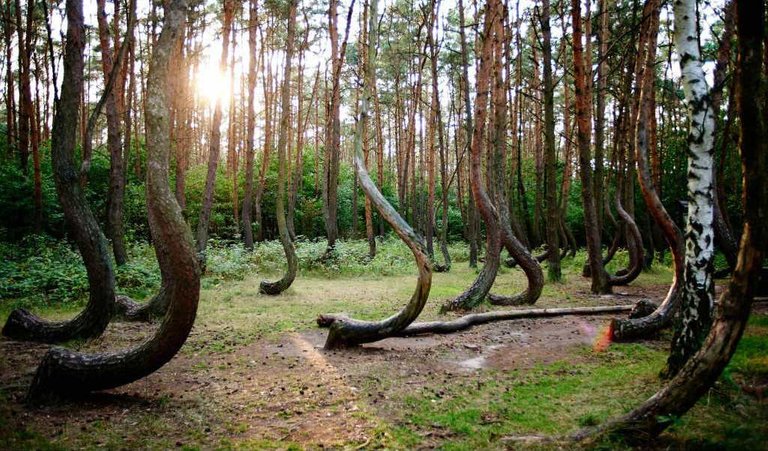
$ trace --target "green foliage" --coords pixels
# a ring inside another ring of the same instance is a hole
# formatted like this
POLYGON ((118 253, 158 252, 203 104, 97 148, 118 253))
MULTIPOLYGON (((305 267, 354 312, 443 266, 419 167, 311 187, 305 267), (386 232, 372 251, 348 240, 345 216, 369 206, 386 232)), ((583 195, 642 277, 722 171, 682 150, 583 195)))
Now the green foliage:
POLYGON ((0 243, 0 299, 14 299, 18 305, 27 305, 31 303, 46 304, 57 304, 70 302, 85 297, 88 291, 88 281, 79 253, 66 243, 57 241, 46 237, 31 235, 23 240, 19 245, 0 243))
MULTIPOLYGON (((0 311, 20 306, 36 306, 74 304, 87 298, 89 286, 85 269, 78 251, 69 243, 44 236, 30 235, 18 244, 0 243, 0 311)), ((369 259, 367 242, 362 240, 338 241, 334 255, 322 260, 327 246, 326 241, 301 240, 296 243, 301 273, 330 278, 345 276, 370 277, 412 274, 415 270, 411 252, 398 238, 391 236, 379 240, 376 258, 369 259)), ((253 273, 269 275, 278 273, 285 266, 282 245, 277 241, 269 241, 257 244, 254 252, 248 252, 240 242, 234 243, 212 239, 209 244, 207 268, 203 281, 204 287, 211 287, 226 281, 241 280, 253 273)), ((161 286, 160 274, 152 246, 145 242, 129 244, 129 263, 116 268, 116 292, 141 299, 151 296, 161 286)), ((467 261, 468 250, 462 242, 449 246, 454 262, 467 261)))

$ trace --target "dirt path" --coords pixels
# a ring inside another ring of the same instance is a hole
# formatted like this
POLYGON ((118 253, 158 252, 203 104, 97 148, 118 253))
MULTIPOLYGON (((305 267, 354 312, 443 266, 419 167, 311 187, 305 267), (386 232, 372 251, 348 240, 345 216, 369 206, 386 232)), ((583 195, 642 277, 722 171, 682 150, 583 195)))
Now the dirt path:
MULTIPOLYGON (((65 402, 56 406, 26 409, 21 404, 25 388, 47 346, 0 340, 0 353, 6 357, 0 371, 0 382, 8 399, 6 427, 27 429, 66 446, 83 444, 114 445, 117 439, 127 447, 144 446, 151 437, 167 445, 185 445, 192 436, 198 445, 212 445, 230 440, 242 443, 292 442, 312 446, 337 446, 369 443, 381 426, 381 421, 396 421, 402 416, 398 406, 385 401, 428 386, 437 378, 472 379, 476 373, 492 369, 499 370, 522 369, 563 360, 578 361, 580 352, 591 347, 599 330, 608 321, 607 317, 573 318, 575 317, 507 322, 480 326, 460 334, 384 340, 358 349, 329 352, 322 349, 326 331, 314 330, 287 334, 278 339, 259 339, 230 353, 194 353, 182 355, 151 376, 122 388, 90 396, 83 402, 65 402), (162 434, 162 438, 145 436, 145 432, 162 434)), ((149 332, 134 324, 114 324, 102 341, 136 342, 149 332)))
MULTIPOLYGON (((355 349, 328 352, 322 349, 326 331, 305 326, 310 323, 304 297, 295 292, 282 301, 296 304, 256 305, 248 292, 244 292, 245 301, 225 300, 233 312, 249 312, 243 321, 211 315, 223 307, 207 305, 182 353, 155 374, 128 386, 51 406, 28 408, 22 404, 24 393, 47 346, 0 340, 0 431, 7 447, 40 447, 52 444, 66 448, 101 447, 116 449, 186 447, 207 449, 216 447, 287 448, 291 443, 308 448, 330 447, 390 446, 391 434, 409 426, 409 398, 441 402, 507 374, 523 374, 553 365, 568 369, 594 360, 593 345, 610 318, 606 316, 529 319, 487 324, 457 334, 389 339, 355 349), (270 333, 261 322, 273 309, 298 318, 285 333, 270 333), (258 305, 267 310, 253 313, 258 305)), ((613 297, 593 297, 577 284, 568 305, 604 305, 634 303, 640 298, 660 298, 666 291, 665 285, 621 288, 613 297)), ((118 349, 138 343, 152 333, 152 325, 114 323, 103 337, 84 346, 88 349, 118 349)), ((441 424, 415 426, 418 447, 437 446, 452 438, 441 424)), ((385 283, 359 281, 361 291, 370 292, 370 305, 380 302, 385 283)), ((663 346, 663 342, 646 342, 653 350, 663 346)), ((484 421, 495 424, 494 414, 489 413, 484 421)), ((543 299, 542 304, 553 307, 551 299, 543 299)))

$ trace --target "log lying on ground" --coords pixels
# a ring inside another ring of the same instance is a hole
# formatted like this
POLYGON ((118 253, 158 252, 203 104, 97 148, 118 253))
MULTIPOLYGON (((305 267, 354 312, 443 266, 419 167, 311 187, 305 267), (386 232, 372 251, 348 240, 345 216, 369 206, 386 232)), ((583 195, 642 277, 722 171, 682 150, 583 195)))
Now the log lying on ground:
POLYGON ((414 323, 396 335, 402 337, 426 334, 448 334, 468 329, 473 326, 492 322, 517 319, 553 317, 572 315, 596 315, 625 312, 629 312, 635 307, 631 305, 617 305, 615 306, 581 307, 567 308, 537 309, 495 311, 482 313, 470 314, 448 321, 438 321, 414 323))
MULTIPOLYGON (((149 101, 147 107, 147 200, 151 230, 155 243, 162 242, 163 246, 156 246, 158 263, 168 276, 170 302, 164 319, 154 336, 135 348, 119 352, 99 354, 87 354, 56 347, 47 353, 38 368, 27 396, 27 402, 36 402, 59 396, 69 396, 120 386, 149 375, 173 358, 186 340, 194 322, 199 298, 200 272, 192 240, 192 233, 170 188, 168 170, 170 146, 168 133, 170 111, 168 105, 168 68, 172 47, 186 18, 187 0, 173 0, 166 6, 165 23, 152 55, 147 89, 149 101)), ((67 11, 70 27, 77 23, 82 28, 82 0, 67 0, 67 11)), ((80 76, 71 65, 66 65, 64 85, 74 77, 80 76)), ((82 70, 82 52, 79 52, 80 70, 82 70)), ((79 99, 80 92, 69 93, 79 99)), ((63 90, 61 102, 66 101, 63 90)))
POLYGON ((364 80, 361 99, 360 118, 357 122, 354 145, 355 154, 354 163, 360 185, 372 204, 410 249, 414 256, 419 272, 416 288, 408 304, 399 313, 380 321, 363 321, 350 318, 344 315, 321 315, 317 320, 319 327, 330 327, 325 345, 326 349, 349 347, 380 340, 394 335, 401 331, 414 321, 421 312, 428 298, 431 286, 432 274, 431 263, 423 241, 410 226, 395 210, 378 189, 367 171, 362 148, 363 122, 368 117, 368 106, 372 92, 371 87, 375 81, 372 50, 376 48, 377 0, 371 0, 370 7, 369 35, 368 46, 370 55, 366 63, 364 80))

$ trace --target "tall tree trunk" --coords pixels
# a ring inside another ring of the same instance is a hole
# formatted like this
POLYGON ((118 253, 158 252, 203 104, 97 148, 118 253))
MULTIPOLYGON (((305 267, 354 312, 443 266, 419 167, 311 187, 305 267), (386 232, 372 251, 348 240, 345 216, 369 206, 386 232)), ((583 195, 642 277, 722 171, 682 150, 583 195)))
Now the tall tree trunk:
MULTIPOLYGON (((434 38, 434 31, 430 31, 428 35, 429 39, 432 85, 432 107, 438 142, 437 144, 439 152, 441 164, 440 169, 442 209, 440 240, 439 246, 442 254, 444 263, 441 265, 435 265, 436 272, 446 272, 450 270, 451 266, 451 259, 448 249, 447 241, 448 233, 448 192, 450 183, 448 179, 448 165, 441 102, 440 102, 438 62, 439 50, 434 38)), ((438 17, 439 7, 439 2, 433 1, 434 17, 438 17)), ((433 19, 433 25, 437 26, 437 21, 433 19)), ((434 186, 431 182, 429 186, 434 186)), ((434 159, 432 163, 434 166, 434 159)))
MULTIPOLYGON (((720 41, 720 46, 713 78, 712 107, 717 120, 720 116, 720 109, 722 102, 722 94, 726 81, 726 73, 731 54, 731 40, 734 34, 736 5, 734 0, 730 0, 725 6, 724 29, 720 41)), ((738 250, 738 244, 730 222, 727 217, 727 211, 724 210, 725 190, 720 187, 722 181, 716 166, 716 174, 714 178, 716 185, 714 201, 714 224, 717 242, 727 261, 730 268, 734 268, 736 264, 736 258, 738 250)), ((722 148, 726 149, 730 140, 729 133, 730 123, 732 119, 732 111, 729 111, 726 124, 721 133, 722 148)))
POLYGON ((550 0, 543 0, 541 19, 544 97, 544 126, 546 197, 547 220, 546 227, 547 244, 550 251, 548 255, 548 276, 550 281, 560 281, 562 277, 560 264, 559 239, 560 212, 557 193, 557 157, 555 145, 554 92, 554 86, 551 63, 552 58, 550 18, 550 0))
MULTIPOLYGON (((469 49, 467 43, 465 28, 465 17, 463 0, 459 0, 458 8, 459 10, 459 24, 460 46, 462 70, 462 77, 460 81, 463 93, 464 118, 464 135, 468 148, 473 135, 473 126, 471 110, 472 108, 469 90, 469 49)), ((470 247, 469 264, 470 268, 476 268, 478 257, 479 225, 477 218, 477 207, 475 203, 474 194, 469 194, 467 216, 470 247)))
POLYGON ((280 240, 286 256, 288 269, 281 279, 275 282, 265 281, 260 282, 260 293, 272 295, 277 295, 289 288, 296 276, 298 262, 294 246, 288 231, 285 211, 287 159, 286 152, 288 145, 291 104, 290 99, 290 83, 295 39, 297 6, 298 0, 291 0, 289 7, 284 74, 281 95, 281 113, 277 147, 278 157, 278 171, 276 205, 276 216, 280 240))
POLYGON ((18 132, 18 148, 21 170, 26 175, 28 171, 29 149, 29 140, 31 113, 33 109, 31 96, 30 77, 30 64, 29 60, 31 53, 31 39, 34 28, 31 23, 34 17, 34 2, 28 2, 27 26, 23 28, 21 1, 16 0, 15 9, 16 29, 18 37, 19 91, 18 132))
MULTIPOLYGON (((168 169, 170 146, 168 131, 170 127, 167 77, 171 48, 186 15, 186 0, 173 0, 166 11, 163 31, 153 52, 147 91, 152 97, 147 113, 148 135, 147 195, 149 218, 159 263, 169 273, 168 285, 172 294, 168 312, 153 337, 136 347, 128 350, 103 354, 86 354, 58 348, 48 351, 36 373, 28 394, 28 401, 37 401, 50 396, 75 394, 111 388, 129 383, 150 374, 168 362, 183 345, 194 323, 199 296, 200 274, 192 242, 191 231, 185 221, 170 189, 168 169)), ((68 22, 72 28, 73 21, 82 25, 82 5, 76 0, 68 0, 68 22)), ((79 72, 65 70, 65 77, 79 77, 79 72)), ((69 85, 64 81, 62 92, 62 106, 69 85)), ((78 62, 82 69, 82 52, 78 62)))
POLYGON ((688 106, 689 125, 688 144, 688 211, 685 238, 686 249, 681 323, 676 329, 672 344, 672 351, 667 363, 666 376, 674 376, 688 359, 699 349, 709 330, 714 302, 714 282, 712 273, 714 265, 714 234, 713 225, 714 205, 713 160, 714 146, 715 120, 699 49, 696 2, 692 0, 680 0, 675 5, 675 22, 674 43, 680 58, 682 82, 688 106))
POLYGON ((109 76, 118 76, 120 66, 113 71, 113 65, 118 62, 113 61, 112 41, 105 8, 106 0, 97 0, 97 12, 99 40, 101 49, 102 70, 105 81, 105 85, 112 82, 113 87, 107 94, 105 106, 107 121, 107 146, 109 150, 110 158, 109 186, 107 198, 106 234, 112 243, 116 263, 119 267, 127 262, 127 253, 124 240, 123 218, 125 186, 122 138, 122 124, 116 91, 123 89, 118 80, 112 81, 106 81, 109 76))
POLYGON ((9 1, 4 3, 3 8, 3 29, 5 45, 5 57, 6 79, 5 95, 6 109, 6 130, 7 136, 6 140, 8 156, 12 156, 17 147, 16 118, 16 111, 15 96, 8 93, 14 93, 15 89, 13 67, 12 63, 13 55, 13 38, 15 21, 12 16, 12 11, 15 5, 9 1))
MULTIPOLYGON (((201 209, 197 227, 196 240, 196 249, 204 271, 206 258, 205 254, 209 232, 209 225, 214 199, 215 182, 220 154, 222 109, 221 100, 217 98, 215 102, 213 117, 211 123, 211 131, 206 180, 201 209)), ((227 69, 231 27, 234 10, 234 0, 224 0, 224 18, 222 26, 222 51, 220 61, 220 72, 225 73, 227 69)))
MULTIPOLYGON (((267 74, 263 76, 264 94, 265 121, 264 132, 264 146, 259 174, 259 181, 256 187, 254 198, 254 220, 257 224, 257 241, 261 241, 265 239, 261 203, 266 183, 266 176, 269 169, 269 165, 272 148, 273 123, 272 114, 274 110, 275 100, 275 94, 272 90, 272 79, 271 64, 265 64, 263 58, 262 61, 262 72, 267 74)), ((262 48, 264 47, 264 41, 262 41, 262 48)), ((264 52, 262 49, 262 58, 264 52)))
POLYGON ((598 294, 607 293, 611 291, 606 272, 602 263, 600 234, 594 195, 594 188, 592 175, 590 144, 591 131, 590 118, 591 92, 587 81, 588 69, 592 65, 585 62, 590 58, 585 57, 582 43, 581 6, 580 0, 572 0, 574 75, 576 105, 577 141, 578 145, 582 196, 589 265, 591 269, 591 291, 598 294))
POLYGON ((233 23, 231 33, 231 39, 232 53, 229 66, 230 74, 230 80, 229 84, 230 88, 227 146, 228 172, 231 177, 232 187, 232 192, 233 218, 236 228, 239 228, 239 208, 238 175, 238 160, 237 139, 238 141, 237 111, 235 93, 235 55, 237 51, 237 41, 233 23))
POLYGON ((255 93, 257 73, 256 44, 259 26, 258 7, 258 0, 250 0, 248 27, 249 31, 248 39, 250 59, 249 57, 247 90, 248 94, 246 128, 245 190, 243 204, 241 209, 244 246, 249 250, 253 250, 254 243, 252 221, 253 195, 253 172, 255 149, 254 131, 256 118, 255 105, 255 93))
MULTIPOLYGON (((326 135, 325 145, 326 151, 323 168, 323 212, 328 242, 327 254, 333 251, 338 237, 338 181, 340 161, 340 79, 344 56, 343 51, 339 52, 337 20, 337 0, 330 0, 329 5, 329 33, 331 48, 332 86, 327 114, 326 135)), ((354 1, 350 6, 346 32, 348 33, 351 14, 354 5, 354 1)), ((346 36, 344 44, 346 46, 346 36)))

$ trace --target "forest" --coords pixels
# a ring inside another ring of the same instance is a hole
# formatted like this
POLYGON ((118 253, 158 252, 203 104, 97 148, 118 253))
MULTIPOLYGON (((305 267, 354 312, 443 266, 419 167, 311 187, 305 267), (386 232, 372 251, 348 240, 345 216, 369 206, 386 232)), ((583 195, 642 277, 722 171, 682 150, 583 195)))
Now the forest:
POLYGON ((766 0, 322 0, 4 0, 0 12, 0 325, 0 449, 764 449, 768 440, 768 35, 766 0))

